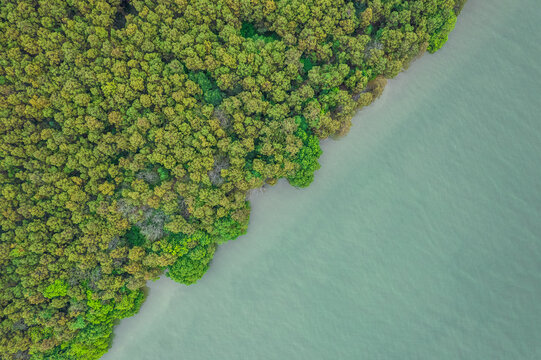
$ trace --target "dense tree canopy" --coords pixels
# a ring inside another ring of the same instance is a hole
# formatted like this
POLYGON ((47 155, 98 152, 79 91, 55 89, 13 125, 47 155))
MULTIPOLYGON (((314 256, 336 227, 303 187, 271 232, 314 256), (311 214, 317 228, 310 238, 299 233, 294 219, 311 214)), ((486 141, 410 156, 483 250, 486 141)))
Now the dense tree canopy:
POLYGON ((172 279, 188 285, 197 281, 208 267, 217 245, 245 233, 249 216, 248 191, 285 177, 293 186, 308 187, 319 165, 319 139, 347 133, 354 111, 372 102, 382 91, 386 79, 397 75, 409 62, 427 50, 433 53, 444 44, 464 0, 0 0, 0 359, 98 359, 108 348, 115 320, 134 314, 142 303, 145 281, 156 278, 165 270, 172 279))

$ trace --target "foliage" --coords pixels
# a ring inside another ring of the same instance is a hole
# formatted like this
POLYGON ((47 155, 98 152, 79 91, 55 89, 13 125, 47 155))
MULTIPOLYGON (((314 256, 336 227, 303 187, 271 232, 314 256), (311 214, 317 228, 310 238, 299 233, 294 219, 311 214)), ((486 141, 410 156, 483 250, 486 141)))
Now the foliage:
POLYGON ((64 281, 56 279, 53 284, 49 285, 45 290, 43 294, 45 297, 50 299, 56 297, 67 296, 68 286, 64 281))
POLYGON ((175 263, 168 267, 168 271, 166 275, 177 282, 188 285, 195 283, 199 280, 208 269, 210 261, 215 251, 216 245, 212 238, 208 235, 202 232, 198 232, 188 239, 187 240, 188 246, 190 249, 188 253, 178 258, 175 263))
POLYGON ((320 168, 318 161, 318 159, 322 153, 320 148, 319 139, 313 135, 309 135, 306 129, 306 123, 303 119, 301 124, 296 132, 296 136, 300 138, 303 142, 303 146, 299 151, 294 161, 299 165, 299 168, 294 175, 287 178, 291 185, 299 187, 308 187, 313 180, 314 176, 314 172, 320 168))
POLYGON ((440 49, 444 45, 448 38, 448 34, 454 29, 457 19, 455 15, 453 14, 447 18, 441 28, 436 31, 431 37, 429 41, 428 51, 433 53, 440 49))
POLYGON ((238 222, 229 217, 217 219, 213 226, 213 230, 211 234, 215 242, 219 244, 236 238, 240 236, 245 234, 247 230, 247 224, 238 222))
POLYGON ((312 181, 321 153, 318 140, 347 132, 353 113, 379 96, 387 78, 393 77, 422 52, 438 50, 445 41, 465 0, 177 0, 1 0, 0 15, 0 359, 98 359, 109 346, 115 320, 134 314, 143 300, 143 286, 166 270, 170 278, 185 284, 195 283, 207 270, 217 245, 246 233, 250 211, 247 192, 285 177, 294 186, 305 187, 312 181))
POLYGON ((140 229, 139 227, 135 226, 134 226, 128 230, 124 236, 126 240, 130 247, 139 246, 143 245, 145 241, 145 237, 141 234, 140 229))

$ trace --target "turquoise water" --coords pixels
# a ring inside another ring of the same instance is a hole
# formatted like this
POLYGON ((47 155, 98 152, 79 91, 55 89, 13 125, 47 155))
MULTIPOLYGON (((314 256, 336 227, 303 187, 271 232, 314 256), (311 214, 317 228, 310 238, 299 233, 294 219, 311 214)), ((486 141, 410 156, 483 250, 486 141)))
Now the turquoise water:
POLYGON ((469 0, 446 47, 434 56, 425 56, 390 84, 380 99, 357 115, 350 134, 342 140, 325 142, 322 167, 310 189, 298 190, 282 183, 252 197, 252 216, 248 235, 221 247, 204 279, 189 288, 164 279, 150 284, 150 295, 137 316, 120 322, 111 351, 103 360, 179 359, 196 360, 284 359, 541 359, 541 38, 541 2, 537 0, 469 0))

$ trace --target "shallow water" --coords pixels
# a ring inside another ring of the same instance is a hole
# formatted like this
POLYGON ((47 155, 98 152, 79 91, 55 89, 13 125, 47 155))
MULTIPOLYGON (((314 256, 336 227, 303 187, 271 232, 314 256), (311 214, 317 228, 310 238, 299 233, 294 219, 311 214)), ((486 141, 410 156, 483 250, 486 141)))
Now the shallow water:
POLYGON ((137 316, 122 321, 115 331, 114 345, 103 360, 182 359, 524 359, 541 359, 541 40, 541 3, 537 0, 469 0, 447 45, 435 55, 421 58, 389 85, 380 99, 357 115, 350 133, 344 140, 325 142, 322 167, 310 189, 295 190, 283 182, 254 197, 249 234, 220 248, 206 276, 192 287, 179 286, 166 278, 150 284, 150 295, 137 316))

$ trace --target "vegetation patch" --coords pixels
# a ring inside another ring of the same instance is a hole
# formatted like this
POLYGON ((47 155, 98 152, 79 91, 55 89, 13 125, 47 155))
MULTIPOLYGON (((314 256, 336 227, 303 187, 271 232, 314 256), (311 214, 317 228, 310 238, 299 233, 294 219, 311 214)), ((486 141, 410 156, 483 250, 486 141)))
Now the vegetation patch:
POLYGON ((0 359, 63 360, 94 360, 104 354, 110 345, 114 322, 138 312, 146 282, 163 274, 183 284, 193 284, 207 271, 217 245, 245 234, 251 209, 246 197, 252 191, 283 178, 299 188, 310 185, 319 166, 320 139, 347 133, 355 111, 371 103, 382 92, 386 79, 396 75, 421 53, 441 49, 465 0, 333 0, 193 0, 187 1, 127 0, 2 0, 0 8, 0 359))

